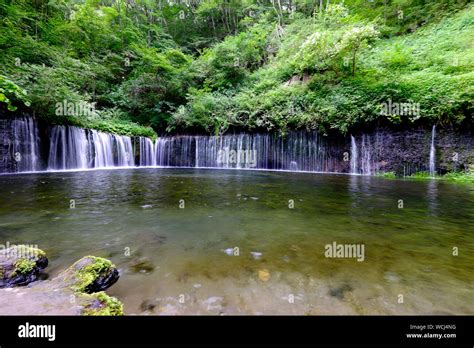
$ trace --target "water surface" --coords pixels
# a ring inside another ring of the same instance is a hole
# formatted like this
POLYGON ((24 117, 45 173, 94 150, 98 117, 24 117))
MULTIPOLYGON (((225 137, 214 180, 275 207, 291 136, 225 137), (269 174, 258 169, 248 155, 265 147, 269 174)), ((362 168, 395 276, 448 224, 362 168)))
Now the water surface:
POLYGON ((90 254, 111 259, 121 271, 121 279, 107 292, 123 301, 126 314, 474 314, 474 186, 458 185, 443 182, 390 180, 374 177, 325 174, 226 170, 141 168, 135 169, 0 175, 0 242, 35 244, 47 252, 50 262, 47 272, 50 278, 81 257, 90 254), (325 245, 333 243, 364 244, 366 257, 360 263, 354 258, 325 258, 325 245), (453 256, 453 248, 458 248, 459 256, 453 256))

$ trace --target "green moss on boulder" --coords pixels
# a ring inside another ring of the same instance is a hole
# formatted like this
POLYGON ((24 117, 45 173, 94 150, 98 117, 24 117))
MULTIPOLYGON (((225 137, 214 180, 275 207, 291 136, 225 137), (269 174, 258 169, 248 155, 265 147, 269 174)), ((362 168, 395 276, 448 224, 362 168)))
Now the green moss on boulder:
POLYGON ((91 303, 83 309, 82 314, 86 316, 123 316, 123 305, 117 298, 109 296, 104 292, 100 292, 89 295, 94 298, 91 303))

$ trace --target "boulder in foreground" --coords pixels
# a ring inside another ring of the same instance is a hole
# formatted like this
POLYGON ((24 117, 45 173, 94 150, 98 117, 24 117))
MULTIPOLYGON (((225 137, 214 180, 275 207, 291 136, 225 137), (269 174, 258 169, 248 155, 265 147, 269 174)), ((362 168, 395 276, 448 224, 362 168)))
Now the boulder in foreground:
MULTIPOLYGON (((103 290, 107 289, 117 281, 119 277, 118 271, 113 263, 106 259, 92 256, 85 256, 51 280, 33 282, 27 287, 11 286, 0 290, 0 315, 109 315, 114 316, 123 314, 123 305, 119 300, 106 294, 103 290)), ((22 285, 26 283, 28 279, 37 279, 30 276, 23 279, 22 285)), ((26 274, 33 274, 29 265, 26 274)), ((17 281, 16 285, 21 285, 17 281)))

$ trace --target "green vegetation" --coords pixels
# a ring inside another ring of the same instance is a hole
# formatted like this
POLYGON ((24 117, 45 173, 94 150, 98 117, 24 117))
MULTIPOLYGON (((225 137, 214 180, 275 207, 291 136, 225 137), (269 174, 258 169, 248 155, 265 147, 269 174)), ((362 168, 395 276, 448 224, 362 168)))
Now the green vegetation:
POLYGON ((376 176, 380 176, 381 177, 393 179, 397 177, 395 172, 389 171, 391 172, 382 172, 376 173, 376 176))
POLYGON ((97 303, 93 303, 93 305, 86 306, 82 311, 82 315, 89 316, 123 316, 123 305, 117 298, 109 296, 104 292, 99 292, 86 296, 89 296, 95 299, 97 303))
MULTIPOLYGON (((444 181, 449 182, 463 183, 474 184, 474 165, 469 170, 465 171, 453 172, 449 172, 443 175, 437 175, 433 177, 426 171, 417 172, 411 175, 403 178, 405 179, 414 180, 440 180, 444 181)), ((390 179, 394 179, 399 178, 394 172, 381 172, 376 175, 379 176, 390 179)))
POLYGON ((15 268, 13 274, 26 275, 30 273, 35 267, 36 265, 35 261, 31 261, 27 259, 21 258, 16 261, 14 267, 15 265, 15 268))
POLYGON ((472 170, 468 172, 452 172, 445 174, 442 178, 446 180, 455 182, 464 183, 470 183, 474 184, 474 170, 472 170))
POLYGON ((458 127, 471 123, 474 77, 473 73, 474 51, 472 44, 474 11, 468 0, 373 0, 320 1, 300 0, 197 0, 192 2, 160 0, 5 0, 0 5, 0 102, 11 112, 18 108, 35 111, 36 115, 54 124, 71 124, 120 134, 154 136, 156 132, 196 131, 220 134, 231 128, 254 129, 283 132, 295 128, 317 129, 323 133, 336 131, 342 133, 374 124, 412 126, 433 123, 458 127), (64 102, 94 106, 89 113, 58 113, 57 105, 64 102), (385 104, 409 105, 410 112, 382 112, 385 104))
POLYGON ((13 104, 21 102, 26 106, 30 106, 30 102, 27 98, 27 92, 16 84, 0 74, 0 103, 6 103, 8 111, 16 111, 17 107, 13 104))

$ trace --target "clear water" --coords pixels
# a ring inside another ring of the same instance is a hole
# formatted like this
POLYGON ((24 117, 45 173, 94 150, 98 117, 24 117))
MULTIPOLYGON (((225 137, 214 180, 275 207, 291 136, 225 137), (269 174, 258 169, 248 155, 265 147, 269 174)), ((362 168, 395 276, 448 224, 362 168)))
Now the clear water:
POLYGON ((0 176, 0 242, 36 244, 48 253, 50 278, 79 258, 89 254, 110 258, 121 271, 121 279, 107 291, 122 301, 128 314, 474 314, 474 187, 434 181, 421 182, 385 179, 377 177, 258 171, 141 168, 127 169, 6 175, 0 176), (325 244, 336 243, 356 243, 365 245, 365 260, 325 258, 325 244), (459 256, 453 256, 453 247, 459 248, 459 256), (239 257, 229 249, 239 247, 239 257), (288 208, 289 200, 294 200, 294 209, 288 208), (75 209, 70 209, 71 199, 75 200, 75 209), (184 200, 184 209, 179 209, 180 200, 184 200))

